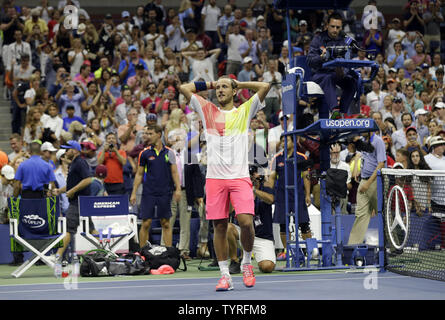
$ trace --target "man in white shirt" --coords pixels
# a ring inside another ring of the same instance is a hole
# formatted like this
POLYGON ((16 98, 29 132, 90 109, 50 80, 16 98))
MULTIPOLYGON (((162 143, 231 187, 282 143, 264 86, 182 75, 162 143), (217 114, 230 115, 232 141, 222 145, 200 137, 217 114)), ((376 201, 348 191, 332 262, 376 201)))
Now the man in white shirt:
POLYGON ((182 52, 183 56, 187 58, 189 61, 193 75, 193 81, 197 81, 199 79, 204 79, 206 82, 215 81, 214 67, 217 62, 218 57, 221 51, 222 50, 218 48, 209 51, 210 56, 206 58, 207 54, 205 48, 201 47, 195 52, 182 52))
POLYGON ((264 111, 269 122, 271 121, 271 117, 279 110, 281 109, 281 89, 282 75, 277 70, 277 65, 276 60, 270 58, 268 66, 268 71, 264 72, 263 77, 263 81, 271 84, 271 88, 268 93, 266 97, 264 111))
POLYGON ((413 118, 411 114, 412 113, 406 112, 402 114, 401 119, 402 123, 402 127, 393 133, 391 137, 392 138, 394 150, 396 151, 406 146, 407 145, 406 130, 408 128, 412 126, 413 124, 413 118))
POLYGON ((209 0, 209 4, 203 7, 201 11, 201 20, 204 26, 204 30, 205 34, 211 38, 212 42, 212 48, 215 48, 218 43, 219 43, 219 39, 217 31, 218 20, 221 14, 221 10, 216 4, 216 0, 209 0))
POLYGON ((179 51, 181 49, 181 45, 185 36, 186 33, 183 26, 181 24, 178 16, 177 15, 172 18, 172 22, 168 25, 166 29, 167 41, 167 46, 169 47, 175 52, 179 51))
POLYGON ((122 93, 122 97, 124 101, 124 102, 117 106, 115 111, 116 121, 117 121, 119 125, 127 124, 128 120, 127 119, 127 113, 132 106, 133 108, 133 97, 130 89, 125 89, 122 93))
POLYGON ((43 128, 47 128, 51 130, 52 132, 53 138, 55 138, 55 140, 58 140, 63 129, 63 120, 60 116, 59 114, 57 105, 53 104, 51 104, 48 108, 48 114, 44 114, 42 115, 40 120, 42 124, 43 128))
POLYGON ((237 75, 241 69, 242 61, 242 57, 239 49, 242 43, 246 41, 246 38, 240 34, 240 26, 235 23, 229 26, 226 35, 226 45, 228 46, 227 53, 227 58, 226 73, 227 75, 232 74, 237 75))
POLYGON ((19 65, 21 56, 25 55, 29 55, 29 64, 32 65, 32 54, 30 44, 24 41, 22 41, 23 35, 22 31, 19 29, 14 32, 14 37, 16 41, 7 46, 5 46, 4 59, 6 66, 5 66, 7 71, 11 71, 12 61, 13 60, 16 62, 15 65, 17 68, 19 65))
MULTIPOLYGON (((268 131, 268 154, 271 156, 275 155, 279 150, 280 139, 281 135, 284 131, 284 116, 282 110, 279 114, 279 119, 280 125, 278 125, 269 130, 268 131)), ((289 131, 293 130, 293 124, 292 117, 287 116, 286 114, 288 130, 289 131)))

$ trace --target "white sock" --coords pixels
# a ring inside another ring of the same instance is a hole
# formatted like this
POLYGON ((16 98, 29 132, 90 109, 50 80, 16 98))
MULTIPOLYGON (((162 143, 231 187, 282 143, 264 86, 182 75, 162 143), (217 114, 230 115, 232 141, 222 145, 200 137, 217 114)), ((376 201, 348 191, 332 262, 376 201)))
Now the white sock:
POLYGON ((225 261, 218 261, 218 263, 220 270, 222 276, 225 276, 223 275, 230 277, 229 268, 229 264, 227 260, 225 261))
POLYGON ((241 265, 250 264, 251 264, 251 262, 252 252, 248 252, 244 250, 243 253, 243 257, 241 263, 241 265))

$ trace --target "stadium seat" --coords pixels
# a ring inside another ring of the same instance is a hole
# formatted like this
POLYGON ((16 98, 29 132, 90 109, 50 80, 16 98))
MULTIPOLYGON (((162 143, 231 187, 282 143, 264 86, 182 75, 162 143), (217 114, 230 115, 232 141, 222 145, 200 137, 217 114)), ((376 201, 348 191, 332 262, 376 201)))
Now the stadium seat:
POLYGON ((111 196, 79 196, 79 208, 81 235, 87 240, 99 249, 107 247, 107 249, 115 253, 127 242, 132 238, 138 236, 137 221, 137 216, 129 212, 129 202, 128 195, 113 195, 111 196), (90 219, 93 217, 110 218, 110 217, 118 219, 121 218, 126 219, 126 223, 113 223, 105 227, 97 228, 96 232, 90 228, 90 219))
POLYGON ((30 251, 33 255, 16 269, 11 275, 18 278, 40 259, 52 269, 55 263, 46 255, 51 249, 55 248, 66 235, 66 218, 60 216, 60 206, 58 197, 48 197, 50 198, 38 199, 8 198, 8 204, 11 215, 10 222, 10 235, 13 241, 11 248, 18 249, 13 251, 30 251))

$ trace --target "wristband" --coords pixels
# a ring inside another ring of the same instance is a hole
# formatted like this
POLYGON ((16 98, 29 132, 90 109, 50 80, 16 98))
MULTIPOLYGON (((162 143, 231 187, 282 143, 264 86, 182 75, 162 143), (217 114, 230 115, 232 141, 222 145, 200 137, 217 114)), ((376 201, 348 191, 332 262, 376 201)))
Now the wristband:
POLYGON ((206 82, 202 81, 197 81, 195 82, 194 83, 195 87, 197 91, 206 91, 207 89, 207 87, 206 82))

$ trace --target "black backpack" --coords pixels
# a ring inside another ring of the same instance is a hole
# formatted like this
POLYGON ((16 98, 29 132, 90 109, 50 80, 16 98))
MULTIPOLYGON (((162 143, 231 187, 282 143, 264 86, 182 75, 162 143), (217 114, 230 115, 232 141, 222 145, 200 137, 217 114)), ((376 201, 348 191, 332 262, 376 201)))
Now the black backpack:
POLYGON ((80 275, 84 277, 112 276, 123 275, 134 275, 149 274, 150 269, 144 259, 144 258, 137 254, 130 253, 123 256, 118 256, 110 251, 99 249, 94 249, 81 256, 80 275))
POLYGON ((183 271, 187 271, 187 268, 185 260, 181 255, 179 250, 175 247, 168 247, 157 245, 152 245, 148 242, 140 251, 141 256, 145 257, 145 260, 150 269, 157 269, 163 265, 170 265, 175 271, 178 269, 183 271), (181 261, 182 261, 184 266, 183 269, 179 268, 181 261))

